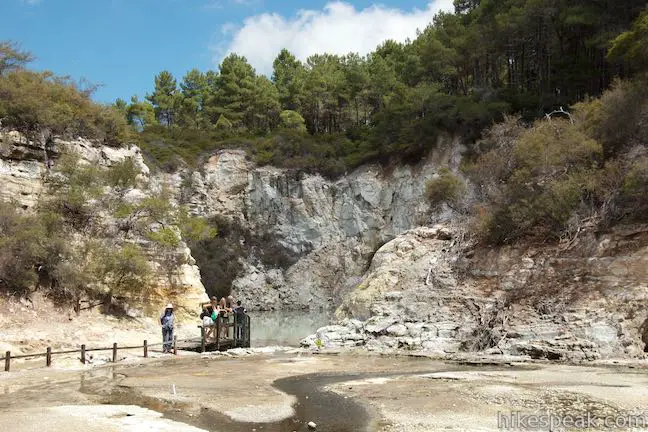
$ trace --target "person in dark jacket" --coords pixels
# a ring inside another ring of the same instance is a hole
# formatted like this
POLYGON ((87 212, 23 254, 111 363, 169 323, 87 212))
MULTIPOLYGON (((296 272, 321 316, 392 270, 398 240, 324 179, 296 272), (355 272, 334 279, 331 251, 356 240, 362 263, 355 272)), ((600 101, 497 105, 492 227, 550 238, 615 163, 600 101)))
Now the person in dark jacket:
POLYGON ((245 322, 246 309, 242 305, 241 299, 236 302, 236 306, 233 310, 236 317, 236 322, 237 324, 235 330, 237 339, 241 340, 245 333, 245 326, 246 320, 245 322))
POLYGON ((175 318, 173 310, 173 306, 170 302, 166 307, 163 313, 160 318, 160 322, 162 327, 163 343, 163 352, 167 353, 171 352, 173 342, 173 338, 174 322, 175 318))

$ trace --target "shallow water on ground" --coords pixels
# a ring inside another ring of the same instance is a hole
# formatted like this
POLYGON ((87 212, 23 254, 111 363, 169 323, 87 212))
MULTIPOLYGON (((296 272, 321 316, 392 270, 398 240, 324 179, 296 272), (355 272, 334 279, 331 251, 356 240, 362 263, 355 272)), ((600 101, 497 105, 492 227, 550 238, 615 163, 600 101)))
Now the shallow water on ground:
MULTIPOLYGON (((212 432, 248 432, 253 430, 267 432, 309 432, 308 422, 316 423, 318 432, 358 432, 375 430, 379 417, 374 408, 353 398, 348 398, 325 388, 330 385, 342 382, 407 374, 416 374, 446 371, 469 370, 469 366, 456 365, 416 358, 401 358, 396 360, 361 358, 348 359, 348 363, 355 372, 320 372, 303 374, 276 379, 272 383, 272 387, 296 398, 294 406, 295 414, 283 420, 272 422, 250 422, 236 421, 213 409, 202 409, 198 415, 189 415, 189 404, 181 402, 163 402, 158 398, 143 394, 138 388, 120 384, 111 392, 105 396, 103 403, 119 405, 136 405, 162 412, 169 419, 189 424, 212 432), (402 366, 400 371, 383 371, 386 364, 402 366)), ((162 370, 158 365, 157 370, 165 373, 165 380, 175 383, 178 389, 198 385, 191 377, 187 381, 188 374, 194 376, 198 370, 201 379, 218 379, 221 369, 215 369, 213 361, 202 359, 196 359, 168 365, 162 370)), ((304 358, 281 355, 275 355, 265 361, 278 368, 300 363, 304 358)), ((235 370, 247 362, 241 358, 218 362, 218 366, 235 370)), ((113 379, 150 373, 140 366, 135 371, 124 370, 113 374, 113 379)), ((83 392, 96 395, 105 384, 88 385, 87 380, 83 392)), ((510 366, 485 366, 490 370, 509 370, 510 366)), ((245 385, 249 386, 254 383, 248 381, 245 385)), ((222 397, 229 397, 227 392, 222 397)))
MULTIPOLYGON (((35 371, 0 383, 0 425, 9 426, 8 432, 22 432, 20 425, 48 425, 55 420, 52 432, 66 431, 69 415, 50 411, 52 407, 79 406, 81 420, 91 419, 93 414, 82 414, 102 406, 123 407, 121 416, 130 416, 144 427, 151 422, 146 414, 132 409, 135 405, 161 414, 169 426, 179 430, 188 425, 215 432, 306 432, 310 421, 316 422, 319 432, 353 432, 370 431, 393 432, 455 430, 459 424, 465 426, 462 430, 479 430, 497 431, 497 413, 521 408, 566 414, 625 415, 648 405, 648 376, 645 371, 637 371, 554 365, 542 365, 476 362, 448 363, 426 358, 365 355, 358 353, 320 354, 292 351, 245 357, 171 357, 144 364, 124 364, 82 371, 35 371)), ((117 424, 118 418, 103 416, 102 424, 117 424)), ((102 429, 90 428, 88 432, 106 432, 102 429)))
POLYGON ((318 329, 329 324, 331 316, 330 312, 322 311, 258 311, 249 313, 251 320, 251 343, 252 347, 272 346, 276 345, 281 346, 298 346, 300 340, 313 333, 318 329))

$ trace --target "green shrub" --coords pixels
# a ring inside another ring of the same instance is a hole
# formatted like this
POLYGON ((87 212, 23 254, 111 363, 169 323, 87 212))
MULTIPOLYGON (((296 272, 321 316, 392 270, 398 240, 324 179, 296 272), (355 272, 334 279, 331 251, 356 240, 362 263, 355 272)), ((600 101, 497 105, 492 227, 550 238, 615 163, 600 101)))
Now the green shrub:
POLYGON ((105 251, 101 256, 101 267, 100 272, 102 281, 108 286, 112 295, 118 296, 127 294, 132 295, 136 293, 141 293, 150 284, 150 280, 152 273, 147 257, 139 246, 127 242, 123 246, 105 251))
POLYGON ((147 235, 148 239, 154 242, 163 248, 169 249, 173 249, 177 248, 180 244, 181 240, 176 231, 169 227, 164 227, 154 231, 150 231, 147 235))
POLYGON ((648 220, 648 156, 644 156, 638 158, 631 163, 623 180, 620 193, 616 203, 620 208, 620 214, 631 221, 644 222, 648 220))
POLYGON ((215 125, 216 130, 217 129, 226 130, 231 130, 233 126, 232 122, 223 115, 221 114, 215 125))
POLYGON ((79 136, 98 139, 110 145, 119 145, 130 136, 125 117, 113 108, 97 104, 90 99, 90 91, 81 90, 77 84, 67 78, 56 76, 50 72, 36 72, 20 69, 0 76, 0 116, 3 120, 3 126, 15 129, 35 139, 52 135, 70 137, 79 136))
POLYGON ((632 81, 617 81, 597 99, 588 100, 575 105, 576 114, 582 121, 584 129, 588 135, 602 143, 607 157, 613 157, 637 144, 645 144, 648 140, 648 86, 645 78, 638 78, 632 81))
POLYGON ((436 206, 442 203, 446 203, 450 205, 456 204, 462 197, 466 190, 466 185, 461 179, 452 173, 449 169, 444 167, 439 172, 438 177, 428 180, 426 183, 425 195, 431 205, 436 206))
POLYGON ((302 132, 306 132, 306 127, 304 118, 297 111, 289 110, 285 110, 280 113, 280 126, 287 129, 293 129, 302 132))
POLYGON ((580 212, 587 213, 598 205, 597 196, 599 172, 603 159, 603 150, 600 144, 586 135, 581 127, 564 120, 539 120, 529 129, 521 129, 516 121, 494 127, 482 144, 486 151, 464 169, 469 176, 479 187, 483 204, 478 209, 476 226, 485 231, 480 234, 490 241, 498 243, 511 241, 521 236, 559 237, 568 224, 572 216, 580 212))
POLYGON ((44 230, 37 217, 20 214, 13 204, 0 201, 0 290, 5 292, 22 294, 31 288, 37 281, 37 267, 42 260, 46 252, 43 240, 45 235, 44 230))
POLYGON ((139 169, 132 158, 128 157, 105 170, 105 180, 108 186, 124 190, 136 187, 137 185, 137 177, 140 173, 139 169))

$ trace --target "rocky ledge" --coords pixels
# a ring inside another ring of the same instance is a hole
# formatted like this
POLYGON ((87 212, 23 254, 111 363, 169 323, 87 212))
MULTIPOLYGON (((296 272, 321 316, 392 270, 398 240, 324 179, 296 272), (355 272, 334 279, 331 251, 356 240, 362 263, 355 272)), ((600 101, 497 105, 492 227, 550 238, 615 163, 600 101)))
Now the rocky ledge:
POLYGON ((648 297, 647 275, 648 267, 648 229, 640 227, 620 229, 606 234, 585 236, 580 242, 577 253, 561 251, 555 246, 527 246, 481 249, 462 244, 460 235, 447 226, 415 228, 397 237, 378 251, 362 281, 346 297, 336 313, 336 324, 321 328, 314 334, 302 340, 302 347, 359 347, 382 352, 397 350, 422 351, 441 356, 472 352, 575 361, 623 357, 642 358, 648 341, 648 313, 644 306, 648 297))

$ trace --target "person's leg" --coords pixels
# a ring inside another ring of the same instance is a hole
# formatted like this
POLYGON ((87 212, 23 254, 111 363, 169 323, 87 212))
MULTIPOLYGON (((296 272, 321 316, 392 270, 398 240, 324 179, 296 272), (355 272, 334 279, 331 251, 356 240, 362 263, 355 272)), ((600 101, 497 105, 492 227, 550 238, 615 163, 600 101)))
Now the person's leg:
POLYGON ((164 351, 165 352, 169 352, 171 348, 172 330, 170 329, 164 329, 163 333, 164 337, 163 341, 164 351))
POLYGON ((162 332, 163 346, 163 353, 166 353, 167 349, 166 347, 166 343, 167 335, 166 337, 167 330, 164 328, 162 328, 162 332))

